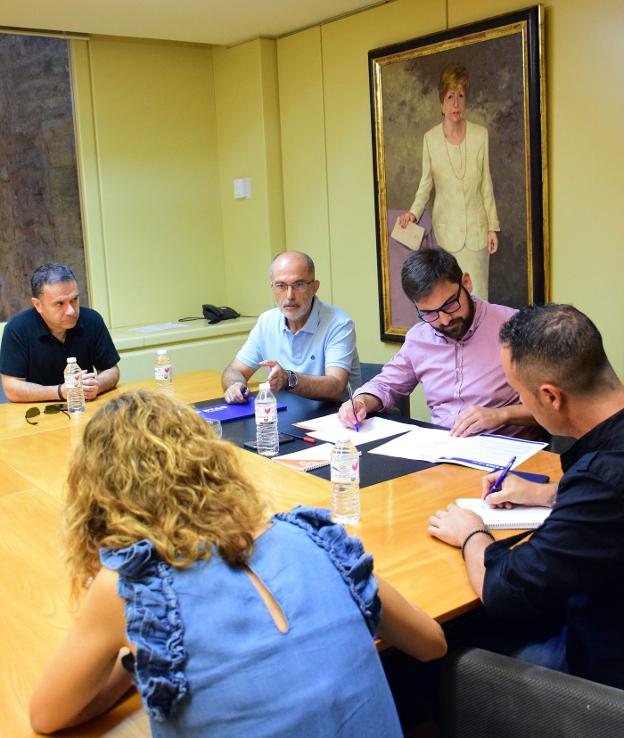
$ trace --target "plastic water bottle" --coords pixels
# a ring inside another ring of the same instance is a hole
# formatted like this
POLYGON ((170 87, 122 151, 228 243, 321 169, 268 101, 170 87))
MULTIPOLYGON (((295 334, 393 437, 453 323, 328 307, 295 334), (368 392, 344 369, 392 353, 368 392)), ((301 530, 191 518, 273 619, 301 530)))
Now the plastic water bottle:
POLYGON ((256 436, 257 452, 261 455, 270 457, 276 455, 279 451, 279 440, 276 401, 274 396, 270 389, 270 384, 267 382, 259 384, 259 392, 255 401, 256 436))
POLYGON ((359 468, 360 458, 357 449, 352 443, 350 432, 345 429, 345 433, 341 436, 332 450, 331 457, 331 482, 332 486, 331 509, 331 518, 334 523, 349 524, 357 523, 360 518, 360 490, 359 486, 360 480, 359 468))
POLYGON ((77 362, 76 357, 67 357, 67 365, 64 372, 64 383, 66 391, 68 413, 71 415, 79 415, 85 411, 85 400, 84 396, 82 371, 77 362))
POLYGON ((154 367, 154 377, 159 387, 166 387, 172 383, 172 365, 167 353, 167 349, 158 349, 154 367))

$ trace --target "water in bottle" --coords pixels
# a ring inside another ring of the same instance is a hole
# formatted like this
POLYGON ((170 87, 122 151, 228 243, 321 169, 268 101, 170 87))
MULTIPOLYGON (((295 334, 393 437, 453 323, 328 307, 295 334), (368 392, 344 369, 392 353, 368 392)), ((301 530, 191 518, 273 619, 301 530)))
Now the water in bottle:
POLYGON ((264 456, 275 456, 279 451, 279 440, 276 401, 274 396, 270 389, 270 384, 266 382, 260 384, 259 391, 255 401, 256 436, 257 452, 264 456))
POLYGON ((360 518, 360 493, 359 484, 360 480, 359 467, 360 458, 357 449, 352 443, 350 432, 345 429, 345 433, 340 437, 332 450, 331 459, 331 483, 332 487, 331 508, 331 518, 334 523, 349 524, 357 523, 360 518))
POLYGON ((154 367, 154 377, 158 386, 166 389, 172 382, 172 365, 167 353, 167 349, 158 349, 154 367))
POLYGON ((67 406, 69 414, 76 416, 85 411, 85 400, 84 396, 82 371, 79 366, 75 357, 67 357, 67 365, 64 372, 64 383, 66 392, 67 406))

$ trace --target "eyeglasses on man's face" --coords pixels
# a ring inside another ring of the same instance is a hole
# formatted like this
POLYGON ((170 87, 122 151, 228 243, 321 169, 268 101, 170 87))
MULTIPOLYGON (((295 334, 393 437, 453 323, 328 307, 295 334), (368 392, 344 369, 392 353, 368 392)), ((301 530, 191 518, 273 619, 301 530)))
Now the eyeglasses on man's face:
POLYGON ((303 280, 298 280, 294 282, 289 284, 284 282, 278 281, 272 281, 271 285, 274 290, 279 293, 283 293, 288 291, 288 289, 292 289, 293 291, 298 292, 304 291, 307 287, 316 280, 311 280, 307 281, 303 280))
POLYGON ((460 297, 463 285, 460 282, 458 288, 456 295, 437 309, 431 310, 427 310, 421 311, 416 304, 415 306, 417 313, 420 319, 428 323, 432 323, 438 320, 441 312, 443 312, 448 315, 451 315, 456 312, 461 308, 460 297))
POLYGON ((33 421, 32 419, 38 416, 43 412, 43 414, 49 415, 61 413, 65 414, 69 419, 69 415, 64 404, 55 404, 51 405, 46 405, 42 412, 38 407, 31 407, 26 410, 25 415, 25 419, 28 424, 37 425, 38 421, 33 421))

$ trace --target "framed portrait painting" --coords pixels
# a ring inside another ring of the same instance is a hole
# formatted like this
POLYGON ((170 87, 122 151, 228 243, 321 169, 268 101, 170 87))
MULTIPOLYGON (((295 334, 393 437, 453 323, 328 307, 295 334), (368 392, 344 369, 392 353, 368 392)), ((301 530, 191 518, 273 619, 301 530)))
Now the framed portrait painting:
POLYGON ((454 254, 463 270, 471 275, 474 294, 491 302, 517 307, 549 299, 548 184, 545 96, 543 7, 535 7, 369 51, 381 339, 401 342, 406 332, 417 320, 415 308, 401 290, 401 265, 413 250, 437 245, 454 254))

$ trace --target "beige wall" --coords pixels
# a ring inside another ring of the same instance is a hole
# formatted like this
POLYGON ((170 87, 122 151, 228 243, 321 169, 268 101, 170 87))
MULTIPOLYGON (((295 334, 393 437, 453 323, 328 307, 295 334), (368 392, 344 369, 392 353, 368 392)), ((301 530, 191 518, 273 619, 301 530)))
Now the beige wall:
MULTIPOLYGON (((368 361, 385 361, 397 348, 379 341, 379 327, 367 51, 373 48, 523 7, 524 3, 499 0, 398 0, 368 11, 298 33, 278 41, 258 40, 228 49, 184 44, 101 38, 72 42, 80 168, 90 286, 93 301, 113 327, 166 321, 197 312, 202 302, 229 303, 252 316, 271 303, 265 279, 267 260, 284 246, 309 250, 318 263, 322 297, 343 306, 356 320, 361 357, 368 361), (246 176, 252 177, 252 200, 234 201, 231 180, 246 176)), ((590 314, 601 329, 617 371, 624 375, 624 341, 619 318, 624 306, 621 212, 622 194, 620 121, 624 119, 624 48, 620 41, 624 28, 624 6, 620 0, 554 0, 546 4, 552 294, 554 300, 571 301, 590 314)))
POLYGON ((267 269, 272 256, 284 248, 283 207, 276 50, 274 41, 260 39, 228 49, 222 48, 215 49, 215 88, 220 176, 220 194, 223 217, 223 231, 225 262, 225 276, 228 300, 240 313, 255 314, 271 306, 267 269), (233 179, 249 177, 253 186, 251 199, 235 200, 233 196, 233 179))
MULTIPOLYGON (((333 298, 356 319, 360 356, 369 361, 384 361, 397 346, 379 341, 373 183, 367 57, 369 49, 443 29, 448 26, 470 22, 524 7, 525 3, 490 0, 399 0, 380 7, 321 27, 318 35, 312 29, 278 41, 278 59, 288 66, 288 84, 280 82, 282 141, 313 141, 318 153, 325 146, 324 161, 316 160, 309 180, 315 198, 309 200, 304 189, 290 185, 299 172, 306 172, 308 151, 284 144, 285 217, 287 242, 303 228, 316 230, 330 256, 333 298), (317 190, 327 187, 327 209, 317 190), (318 81, 317 59, 321 59, 321 76, 318 81), (297 89, 306 88, 304 99, 298 96, 297 89)), ((547 47, 548 141, 550 162, 552 299, 573 302, 592 317, 604 334, 607 350, 619 374, 624 376, 624 338, 619 317, 624 311, 624 292, 620 286, 624 264, 622 231, 619 216, 624 188, 619 170, 624 148, 617 127, 624 117, 624 47, 619 41, 624 30, 624 7, 619 0, 608 0, 598 4, 583 0, 556 0, 546 4, 547 47)))
POLYGON ((316 274, 321 284, 319 296, 326 301, 332 301, 332 278, 329 227, 323 75, 323 62, 321 50, 321 30, 318 26, 278 41, 277 48, 282 146, 282 160, 286 241, 288 248, 304 251, 315 260, 316 274), (301 79, 305 69, 305 80, 301 79))
POLYGON ((117 39, 97 38, 87 42, 73 41, 73 70, 85 239, 93 305, 102 311, 112 327, 171 321, 183 316, 197 315, 203 302, 224 303, 226 292, 218 175, 212 49, 204 46, 117 39))

